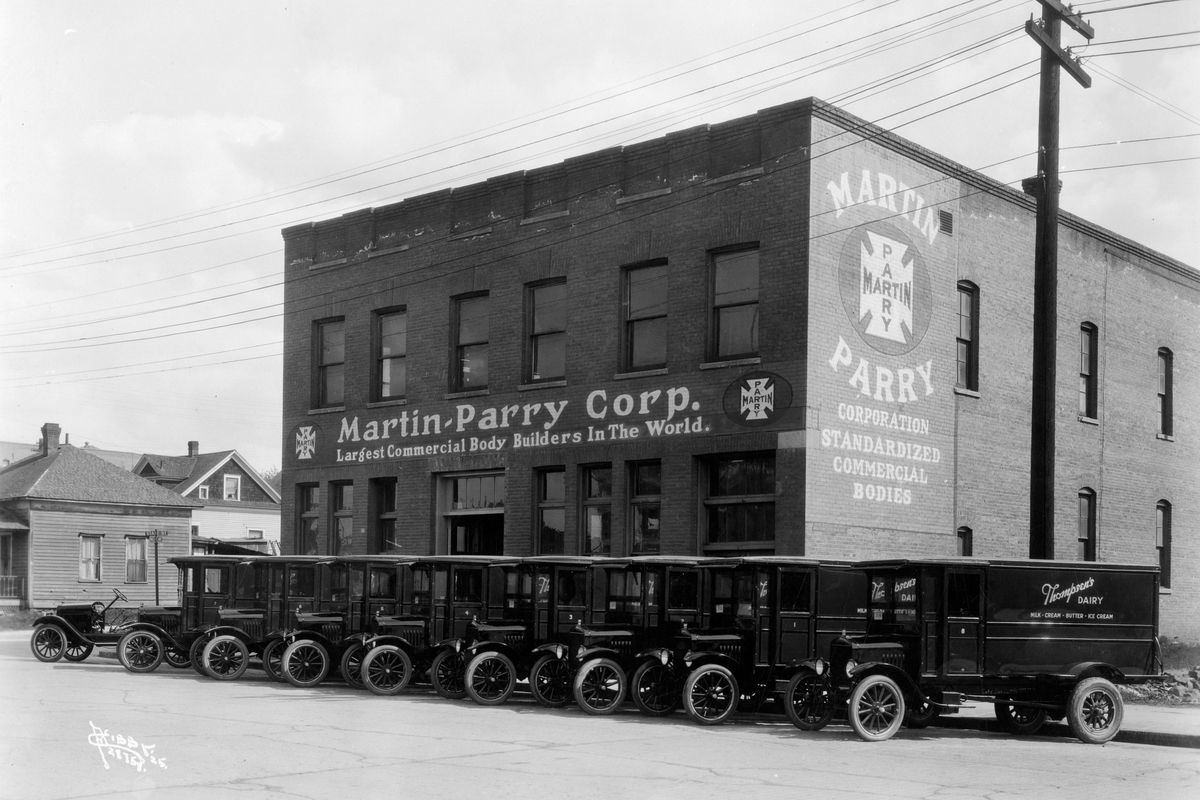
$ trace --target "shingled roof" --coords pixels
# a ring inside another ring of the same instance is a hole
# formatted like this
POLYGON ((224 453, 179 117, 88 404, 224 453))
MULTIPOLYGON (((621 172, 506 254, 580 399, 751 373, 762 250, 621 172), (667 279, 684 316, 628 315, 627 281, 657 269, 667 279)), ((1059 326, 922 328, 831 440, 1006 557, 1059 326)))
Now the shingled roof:
POLYGON ((22 498, 151 506, 196 507, 194 503, 167 489, 70 445, 63 445, 48 453, 40 453, 18 462, 0 471, 0 501, 22 498))

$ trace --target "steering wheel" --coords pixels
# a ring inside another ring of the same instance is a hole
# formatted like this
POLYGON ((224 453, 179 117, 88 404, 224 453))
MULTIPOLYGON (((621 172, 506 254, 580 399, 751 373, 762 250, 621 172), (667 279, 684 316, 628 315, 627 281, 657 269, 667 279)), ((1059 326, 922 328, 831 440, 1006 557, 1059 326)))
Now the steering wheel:
POLYGON ((117 598, 124 602, 129 602, 129 600, 119 589, 114 587, 113 591, 117 598))

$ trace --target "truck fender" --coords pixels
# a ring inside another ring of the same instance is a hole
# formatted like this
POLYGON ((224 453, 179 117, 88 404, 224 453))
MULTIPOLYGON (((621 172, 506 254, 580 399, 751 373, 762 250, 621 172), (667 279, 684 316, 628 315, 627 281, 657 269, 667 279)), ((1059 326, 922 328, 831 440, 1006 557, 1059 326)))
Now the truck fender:
POLYGON ((1082 662, 1071 666, 1070 673, 1078 682, 1090 677, 1102 677, 1113 683, 1124 683, 1126 678, 1123 672, 1118 668, 1105 662, 1082 662))
POLYGON ((864 662, 853 670, 849 677, 852 687, 870 675, 881 674, 894 680, 906 697, 921 702, 925 702, 925 696, 906 673, 901 669, 893 665, 881 662, 864 662))
POLYGON ((125 626, 120 626, 119 630, 124 633, 136 631, 146 631, 154 634, 165 642, 170 643, 175 641, 175 637, 160 626, 146 622, 132 622, 125 626))
POLYGON ((619 663, 623 663, 624 659, 615 649, 604 645, 580 648, 576 656, 577 662, 581 664, 590 660, 597 658, 609 658, 619 663))
POLYGON ((802 674, 817 676, 827 685, 830 679, 828 662, 820 658, 809 658, 791 665, 785 672, 774 679, 775 693, 781 697, 785 694, 791 682, 797 675, 802 674))
POLYGON ((673 661, 673 652, 670 648, 662 647, 655 647, 637 652, 635 657, 638 662, 653 660, 660 662, 663 666, 667 666, 673 661))
POLYGON ((81 632, 65 619, 55 614, 50 614, 39 617, 32 624, 33 627, 43 624, 51 624, 62 629, 68 638, 83 639, 85 635, 81 632))
POLYGON ((385 634, 367 638, 363 643, 364 647, 368 650, 383 645, 389 645, 397 647, 410 654, 414 653, 415 649, 411 642, 403 637, 392 634, 385 634))
POLYGON ((439 650, 449 649, 455 652, 462 652, 465 642, 463 638, 458 637, 441 640, 435 644, 432 649, 439 650))
POLYGON ((567 658, 569 651, 569 647, 565 643, 557 642, 540 644, 531 650, 531 661, 536 659, 542 655, 548 653, 552 654, 557 659, 561 660, 567 658))
POLYGON ((225 635, 232 636, 238 639, 249 648, 255 643, 246 632, 236 626, 216 625, 202 631, 202 638, 210 639, 225 635))
POLYGON ((737 661, 724 653, 709 651, 688 651, 683 658, 688 673, 706 664, 718 664, 725 667, 735 674, 741 670, 737 661))
POLYGON ((508 656, 516 663, 517 659, 514 649, 505 642, 495 641, 482 641, 463 648, 464 655, 468 660, 475 655, 487 652, 500 652, 508 656))

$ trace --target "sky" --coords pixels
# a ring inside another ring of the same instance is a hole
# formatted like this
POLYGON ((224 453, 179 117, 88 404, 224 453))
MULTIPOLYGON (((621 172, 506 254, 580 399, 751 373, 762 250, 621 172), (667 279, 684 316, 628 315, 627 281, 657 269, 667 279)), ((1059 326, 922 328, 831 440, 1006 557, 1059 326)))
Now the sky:
MULTIPOLYGON (((712 123, 815 96, 1014 187, 1036 172, 1038 46, 1022 28, 1042 7, 1033 0, 815 0, 539 2, 275 1, 4 0, 0 10, 0 441, 34 442, 44 422, 57 422, 75 445, 182 456, 193 439, 204 453, 235 448, 260 472, 281 466, 283 228, 712 123)), ((1091 42, 1066 26, 1062 37, 1093 81, 1089 89, 1061 75, 1061 208, 1199 269, 1195 233, 1200 216, 1200 0, 1099 0, 1074 5, 1096 32, 1091 42)))

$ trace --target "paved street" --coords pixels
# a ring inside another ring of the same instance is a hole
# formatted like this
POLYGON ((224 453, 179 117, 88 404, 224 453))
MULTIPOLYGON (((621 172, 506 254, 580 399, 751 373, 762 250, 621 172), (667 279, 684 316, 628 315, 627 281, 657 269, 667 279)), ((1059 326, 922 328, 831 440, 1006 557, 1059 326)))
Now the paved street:
MULTIPOLYGON (((31 658, 26 632, 0 633, 0 797, 27 800, 38 798, 356 798, 372 796, 438 798, 526 798, 543 795, 575 798, 856 798, 990 798, 1119 799, 1138 796, 1163 800, 1200 796, 1200 748, 1141 744, 1140 735, 1097 748, 1060 735, 1017 738, 960 722, 958 727, 905 731, 889 742, 868 745, 841 724, 817 733, 803 733, 776 717, 752 716, 718 728, 699 728, 679 716, 660 721, 630 712, 594 719, 572 708, 549 712, 521 697, 499 709, 443 700, 421 689, 395 698, 380 698, 335 684, 309 691, 267 682, 257 670, 235 683, 220 683, 164 666, 150 676, 126 673, 113 658, 93 656, 82 664, 42 664, 31 658), (142 766, 122 760, 119 736, 135 740, 142 766)), ((1200 733, 1200 708, 1164 710, 1172 728, 1191 734, 1200 733)), ((1154 726, 1149 714, 1133 709, 1130 716, 1142 728, 1154 726)), ((1175 744, 1197 741, 1176 735, 1175 744)))

